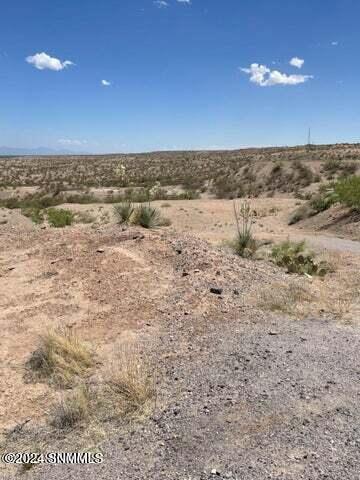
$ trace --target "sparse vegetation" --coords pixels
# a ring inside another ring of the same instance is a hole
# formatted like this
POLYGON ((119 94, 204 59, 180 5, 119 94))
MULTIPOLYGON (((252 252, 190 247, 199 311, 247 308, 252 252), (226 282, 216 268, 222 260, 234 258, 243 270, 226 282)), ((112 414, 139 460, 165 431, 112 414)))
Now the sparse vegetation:
POLYGON ((322 260, 318 263, 315 261, 313 252, 312 252, 307 249, 305 241, 299 242, 294 242, 287 240, 279 244, 273 246, 271 253, 271 258, 275 264, 281 267, 284 267, 288 273, 294 273, 302 275, 317 275, 323 277, 331 270, 331 266, 326 262, 322 260))
POLYGON ((61 209, 51 208, 46 211, 49 224, 53 227, 56 228, 62 228, 66 226, 70 226, 74 221, 75 217, 74 213, 67 209, 61 209))
POLYGON ((331 184, 325 186, 315 195, 306 203, 297 208, 290 216, 288 223, 290 225, 297 223, 302 220, 309 218, 318 214, 319 213, 328 209, 333 205, 337 203, 338 197, 334 190, 333 186, 331 184))
POLYGON ((38 207, 30 207, 26 208, 23 208, 21 211, 23 215, 31 219, 35 224, 39 224, 43 223, 44 219, 44 215, 43 210, 38 207))
POLYGON ((36 373, 39 377, 47 380, 50 382, 62 387, 66 387, 73 384, 77 379, 82 377, 87 374, 88 370, 93 364, 93 356, 89 349, 83 344, 75 333, 70 329, 61 328, 57 329, 50 329, 40 337, 39 347, 33 353, 28 363, 31 370, 36 373))
POLYGON ((114 399, 117 410, 121 416, 141 417, 147 413, 155 406, 156 396, 155 378, 149 366, 141 357, 139 350, 135 347, 131 345, 123 345, 118 352, 117 358, 116 362, 112 364, 106 381, 114 399))
POLYGON ((359 145, 325 145, 313 147, 310 151, 307 147, 246 149, 234 151, 195 152, 158 152, 143 154, 88 156, 59 156, 35 158, 13 157, 0 157, 0 187, 7 188, 22 186, 38 188, 57 205, 64 203, 64 197, 71 203, 93 203, 100 200, 88 191, 92 188, 113 188, 126 190, 104 199, 111 203, 118 203, 127 199, 135 203, 156 200, 198 198, 200 192, 211 191, 219 198, 238 198, 246 195, 253 196, 272 191, 293 192, 320 179, 338 177, 356 173, 360 159, 359 145), (176 193, 168 193, 168 186, 175 186, 182 189, 176 193), (149 193, 155 184, 157 187, 150 198, 149 193), (76 190, 84 191, 84 193, 65 193, 76 190))
POLYGON ((313 296, 307 284, 296 282, 289 282, 287 283, 277 283, 266 289, 263 289, 259 294, 257 300, 257 305, 261 308, 267 311, 280 312, 290 314, 301 314, 304 309, 304 304, 310 303, 313 299, 313 296))
POLYGON ((76 212, 75 219, 76 223, 86 224, 90 224, 94 222, 95 222, 95 217, 88 212, 78 212, 77 214, 76 212))
POLYGON ((336 195, 339 202, 347 206, 356 210, 360 210, 360 176, 353 176, 341 180, 336 183, 334 187, 334 191, 336 195))
POLYGON ((53 414, 52 423, 56 428, 63 429, 71 428, 78 424, 87 420, 90 414, 90 406, 89 391, 85 385, 80 385, 74 390, 64 395, 54 410, 53 414))
POLYGON ((234 200, 233 204, 234 216, 236 224, 237 230, 237 234, 235 239, 232 243, 232 247, 237 254, 242 257, 249 258, 253 256, 257 249, 257 243, 252 233, 253 214, 252 212, 250 203, 246 201, 239 205, 234 200))

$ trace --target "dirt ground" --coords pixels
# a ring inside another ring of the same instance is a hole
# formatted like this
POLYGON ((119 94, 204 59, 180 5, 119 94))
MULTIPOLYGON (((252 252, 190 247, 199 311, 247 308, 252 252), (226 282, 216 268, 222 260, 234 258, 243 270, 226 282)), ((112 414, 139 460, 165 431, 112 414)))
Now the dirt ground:
MULTIPOLYGON (((163 214, 171 218, 172 227, 152 231, 131 228, 127 230, 113 224, 112 205, 67 206, 78 211, 88 211, 97 219, 95 223, 59 229, 36 227, 17 212, 0 211, 0 224, 0 325, 2 332, 0 355, 0 406, 1 450, 33 447, 34 438, 47 450, 98 448, 105 454, 102 466, 37 466, 24 474, 23 478, 110 479, 199 479, 218 478, 262 480, 268 478, 287 480, 310 479, 357 479, 360 469, 359 446, 359 328, 360 256, 359 243, 285 225, 286 219, 298 200, 273 198, 254 200, 253 207, 256 211, 255 235, 260 239, 306 238, 320 254, 329 254, 338 268, 324 280, 294 278, 268 262, 239 259, 221 244, 235 235, 231 201, 207 200, 156 202, 163 214), (111 360, 117 345, 129 341, 138 343, 157 370, 157 407, 150 418, 141 423, 104 426, 105 436, 100 439, 84 426, 81 430, 60 435, 48 428, 48 418, 60 392, 46 384, 29 381, 26 375, 26 362, 37 345, 39 335, 49 326, 66 325, 96 349, 99 372, 111 360), (264 298, 299 282, 312 294, 302 304, 285 312, 274 312, 263 303, 264 298)), ((0 466, 0 476, 13 479, 19 472, 0 466)))

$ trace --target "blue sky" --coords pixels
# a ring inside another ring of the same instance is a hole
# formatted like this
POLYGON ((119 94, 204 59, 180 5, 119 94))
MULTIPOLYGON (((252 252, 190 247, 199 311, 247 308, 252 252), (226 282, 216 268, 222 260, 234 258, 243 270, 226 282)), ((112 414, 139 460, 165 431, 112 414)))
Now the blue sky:
POLYGON ((354 0, 168 0, 160 2, 145 0, 2 0, 0 20, 0 145, 28 148, 41 146, 92 152, 141 151, 164 149, 235 148, 245 146, 304 144, 310 125, 315 143, 360 142, 360 95, 359 91, 360 1, 354 0))

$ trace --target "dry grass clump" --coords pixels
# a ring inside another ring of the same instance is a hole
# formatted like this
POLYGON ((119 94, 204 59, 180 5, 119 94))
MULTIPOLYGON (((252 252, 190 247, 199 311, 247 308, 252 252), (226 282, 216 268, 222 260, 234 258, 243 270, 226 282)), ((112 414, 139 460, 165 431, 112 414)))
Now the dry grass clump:
POLYGON ((155 378, 149 364, 141 356, 139 350, 136 346, 126 344, 119 348, 116 360, 112 363, 106 376, 106 383, 115 405, 116 411, 120 416, 141 417, 145 416, 154 408, 156 400, 156 391, 155 378))
POLYGON ((71 386, 76 378, 84 376, 89 368, 93 365, 93 359, 92 354, 88 348, 83 344, 75 333, 71 329, 65 328, 60 328, 56 329, 50 329, 44 334, 40 336, 40 340, 38 348, 34 351, 28 363, 30 368, 34 371, 38 373, 40 377, 47 378, 52 382, 62 387, 66 387, 71 386))
POLYGON ((304 282, 293 282, 287 283, 278 282, 271 285, 267 288, 257 292, 256 299, 257 306, 266 311, 279 312, 301 316, 307 313, 309 304, 314 300, 314 296, 311 291, 308 284, 304 282))
POLYGON ((56 428, 62 429, 71 428, 80 423, 84 422, 90 418, 90 399, 89 392, 86 386, 82 385, 64 396, 56 407, 53 414, 52 423, 56 428))

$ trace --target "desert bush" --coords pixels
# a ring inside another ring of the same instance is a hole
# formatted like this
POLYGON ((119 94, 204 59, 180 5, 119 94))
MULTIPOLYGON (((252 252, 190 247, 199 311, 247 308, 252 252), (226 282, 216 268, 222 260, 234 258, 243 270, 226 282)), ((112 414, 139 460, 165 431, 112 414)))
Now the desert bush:
POLYGON ((303 187, 306 186, 310 185, 313 181, 314 179, 314 175, 310 167, 309 167, 298 160, 297 159, 294 163, 294 167, 296 170, 298 179, 303 187))
POLYGON ((253 214, 252 212, 250 203, 245 201, 239 205, 234 201, 233 206, 234 215, 237 229, 237 234, 235 240, 231 243, 234 250, 239 256, 248 258, 253 256, 257 249, 257 243, 252 233, 253 214))
POLYGON ((130 201, 126 201, 114 206, 114 212, 116 217, 119 224, 125 224, 130 223, 130 222, 135 210, 135 208, 132 202, 130 201))
POLYGON ((341 169, 342 165, 342 160, 337 158, 331 158, 327 160, 326 161, 323 166, 323 170, 327 172, 331 175, 333 175, 339 171, 341 169))
POLYGON ((93 223, 96 219, 94 216, 89 213, 90 212, 84 211, 86 212, 80 212, 76 213, 75 218, 76 223, 87 224, 93 223))
POLYGON ((66 226, 70 226, 73 222, 75 218, 75 215, 71 211, 67 209, 63 209, 49 208, 47 211, 47 216, 49 224, 53 227, 58 228, 62 228, 66 226))
POLYGON ((89 397, 89 392, 86 386, 81 385, 63 397, 59 403, 55 408, 53 413, 52 424, 57 428, 62 429, 71 428, 78 424, 87 420, 90 416, 89 397))
POLYGON ((294 224, 302 220, 309 218, 318 214, 319 213, 328 209, 338 201, 338 195, 334 191, 331 185, 323 186, 319 193, 314 196, 305 204, 299 207, 293 212, 291 214, 289 218, 288 223, 290 225, 294 224))
POLYGON ((71 329, 50 329, 44 334, 40 336, 39 346, 33 353, 27 365, 41 378, 45 378, 58 385, 65 387, 73 384, 76 378, 84 376, 93 364, 93 358, 92 354, 87 347, 83 344, 71 329))
POLYGON ((279 244, 273 246, 271 253, 271 258, 276 265, 286 268, 288 273, 294 273, 302 275, 318 275, 322 277, 326 275, 331 270, 331 266, 324 261, 316 262, 313 253, 307 249, 305 241, 299 242, 294 242, 287 240, 279 244))
POLYGON ((26 208, 21 208, 21 213, 26 217, 30 218, 34 224, 40 224, 44 221, 44 217, 43 212, 40 208, 36 207, 30 207, 26 208))
POLYGON ((118 351, 117 359, 110 367, 106 380, 108 386, 115 401, 115 406, 118 413, 122 416, 128 416, 137 417, 145 415, 154 407, 156 399, 156 386, 155 377, 150 366, 141 356, 139 350, 136 346, 126 344, 121 346, 118 351))
POLYGON ((343 164, 342 169, 342 174, 345 176, 350 176, 356 174, 357 171, 360 163, 352 161, 354 162, 347 162, 343 164))
POLYGON ((333 194, 335 193, 332 191, 327 191, 326 193, 320 194, 315 195, 310 201, 309 203, 311 207, 315 212, 315 214, 319 213, 328 209, 337 202, 337 196, 333 194))
POLYGON ((360 176, 353 176, 341 180, 336 183, 334 187, 334 191, 337 196, 338 201, 343 204, 353 209, 360 210, 360 176))
POLYGON ((297 208, 290 214, 288 222, 288 225, 292 225, 297 223, 300 221, 315 215, 316 213, 309 205, 308 203, 297 208))

